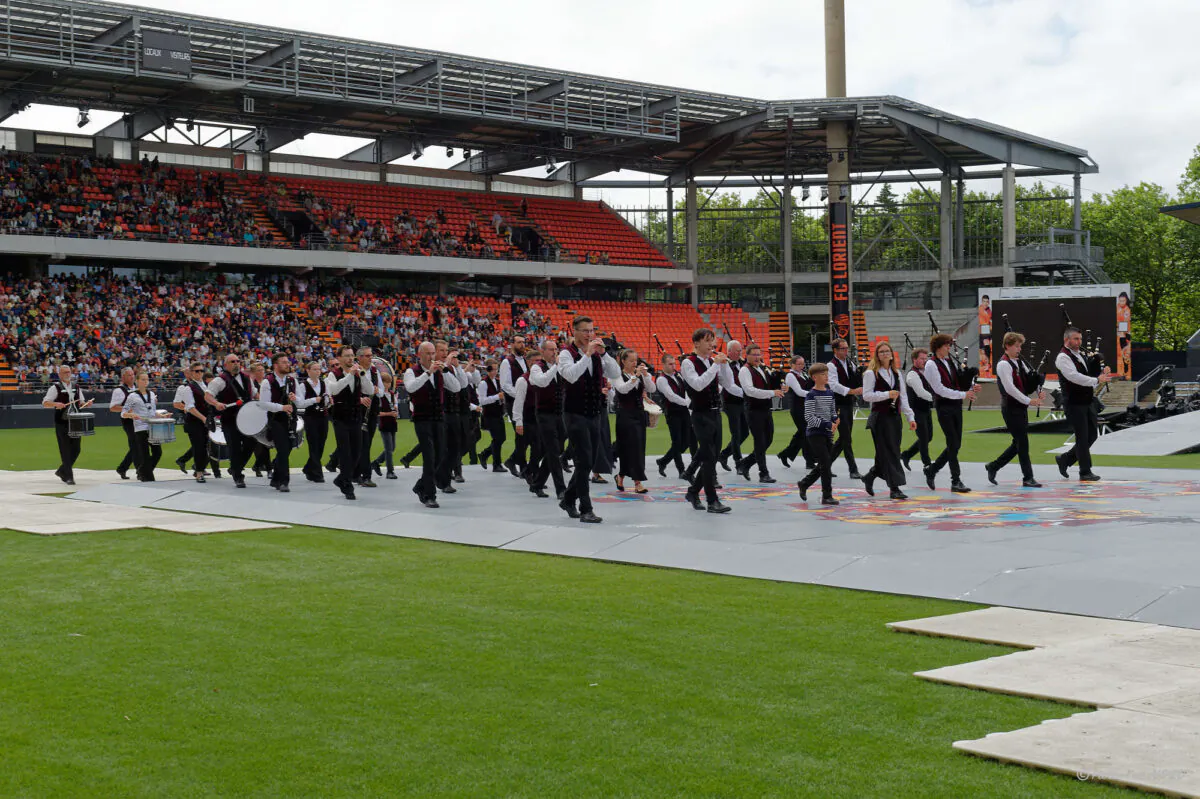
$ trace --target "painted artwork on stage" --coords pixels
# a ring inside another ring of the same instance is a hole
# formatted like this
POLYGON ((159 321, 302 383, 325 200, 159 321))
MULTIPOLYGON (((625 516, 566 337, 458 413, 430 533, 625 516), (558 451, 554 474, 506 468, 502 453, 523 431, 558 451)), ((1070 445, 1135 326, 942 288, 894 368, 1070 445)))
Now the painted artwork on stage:
POLYGON ((1118 357, 1117 366, 1114 370, 1115 374, 1126 379, 1130 379, 1132 374, 1131 365, 1132 340, 1131 319, 1131 301, 1128 293, 1122 290, 1117 298, 1117 329, 1118 357))
POLYGON ((977 319, 979 330, 978 353, 979 378, 993 378, 994 374, 992 370, 992 313, 990 295, 982 294, 977 309, 977 319))

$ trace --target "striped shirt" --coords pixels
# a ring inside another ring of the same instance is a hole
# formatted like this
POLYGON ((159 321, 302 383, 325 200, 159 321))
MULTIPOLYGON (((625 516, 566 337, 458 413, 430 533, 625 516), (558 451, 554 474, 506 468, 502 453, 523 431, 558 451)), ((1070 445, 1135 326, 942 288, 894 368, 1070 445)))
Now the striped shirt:
POLYGON ((805 402, 806 435, 811 436, 822 435, 833 438, 833 422, 837 415, 834 392, 829 389, 818 389, 814 388, 809 390, 805 402))

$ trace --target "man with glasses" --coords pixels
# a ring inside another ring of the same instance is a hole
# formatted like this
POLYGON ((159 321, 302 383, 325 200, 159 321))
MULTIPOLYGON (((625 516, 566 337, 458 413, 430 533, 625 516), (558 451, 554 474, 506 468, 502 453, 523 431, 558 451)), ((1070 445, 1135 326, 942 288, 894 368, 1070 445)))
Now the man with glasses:
POLYGON ((209 384, 205 393, 205 400, 218 411, 221 425, 230 451, 230 473, 237 488, 245 488, 243 469, 252 451, 236 425, 236 416, 242 405, 253 400, 254 392, 249 376, 241 371, 241 359, 236 354, 228 354, 224 360, 222 371, 209 384))
POLYGON ((207 451, 208 432, 206 424, 207 418, 202 408, 206 407, 204 402, 205 388, 203 383, 204 367, 198 363, 192 363, 184 371, 185 380, 176 391, 173 406, 183 413, 184 429, 191 447, 175 462, 186 475, 186 462, 193 460, 193 476, 198 483, 205 483, 205 473, 208 462, 207 451))
POLYGON ((832 344, 834 358, 829 364, 829 377, 828 388, 834 392, 838 421, 838 437, 831 454, 831 464, 843 453, 850 472, 850 479, 861 480, 853 451, 852 436, 856 398, 862 394, 862 376, 856 364, 852 365, 849 360, 849 344, 844 338, 836 338, 832 344))

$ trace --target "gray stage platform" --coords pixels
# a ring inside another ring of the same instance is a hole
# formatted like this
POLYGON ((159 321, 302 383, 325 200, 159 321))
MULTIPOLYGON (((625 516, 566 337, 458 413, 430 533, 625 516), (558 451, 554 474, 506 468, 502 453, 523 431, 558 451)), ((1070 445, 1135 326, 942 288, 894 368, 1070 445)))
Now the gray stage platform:
MULTIPOLYGON (((1157 456, 1184 453, 1200 449, 1200 411, 1192 411, 1134 427, 1116 431, 1098 438, 1091 449, 1092 455, 1157 456)), ((1069 443, 1050 451, 1057 453, 1067 452, 1073 446, 1069 443)))
POLYGON ((1139 469, 1104 469, 1101 484, 1063 481, 1051 467, 1036 467, 1045 489, 1022 489, 1013 484, 1014 466, 1002 488, 987 485, 981 465, 964 465, 964 478, 976 491, 964 496, 911 484, 906 503, 867 497, 860 484, 835 480, 838 508, 800 503, 794 484, 799 472, 775 465, 776 485, 750 484, 731 473, 722 473, 724 497, 734 512, 721 517, 695 511, 683 501, 685 486, 677 480, 653 481, 650 495, 618 494, 611 483, 595 494, 602 525, 583 525, 564 516, 553 499, 536 499, 513 477, 470 468, 458 494, 441 498, 441 510, 425 510, 410 491, 418 472, 402 470, 400 481, 380 480, 377 489, 358 489, 359 501, 345 502, 331 484, 315 485, 294 476, 291 494, 280 494, 252 477, 246 490, 236 490, 227 478, 198 485, 189 480, 161 481, 151 486, 128 482, 83 489, 74 498, 500 548, 686 569, 756 578, 818 584, 1200 628, 1200 472, 1139 469))

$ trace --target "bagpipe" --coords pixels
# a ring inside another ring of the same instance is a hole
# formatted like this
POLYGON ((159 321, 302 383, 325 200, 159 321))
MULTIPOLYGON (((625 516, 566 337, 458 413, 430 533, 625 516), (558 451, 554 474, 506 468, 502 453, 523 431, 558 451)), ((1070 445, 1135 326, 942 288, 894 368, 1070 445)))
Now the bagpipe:
MULTIPOLYGON (((1041 391, 1045 381, 1045 376, 1042 371, 1048 358, 1049 352, 1045 351, 1037 368, 1032 367, 1026 358, 1023 347, 1017 361, 1024 393, 1030 396, 1041 391)), ((1006 333, 1014 332, 1007 314, 1002 314, 1002 319, 1006 333)), ((1029 346, 1031 353, 1037 343, 1030 341, 1029 346)))
MULTIPOLYGON (((1083 332, 1083 344, 1081 350, 1085 366, 1085 374, 1092 377, 1099 377, 1108 366, 1100 349, 1101 339, 1097 336, 1093 337, 1091 329, 1089 329, 1083 332)), ((1075 327, 1064 305, 1060 303, 1060 308, 1066 328, 1075 327)))
MULTIPOLYGON (((962 391, 970 391, 975 385, 979 375, 979 369, 971 365, 969 361, 970 346, 962 347, 955 341, 951 341, 951 356, 959 364, 956 370, 958 384, 952 388, 962 391)), ((937 335, 941 332, 930 310, 927 314, 934 334, 937 335)))

